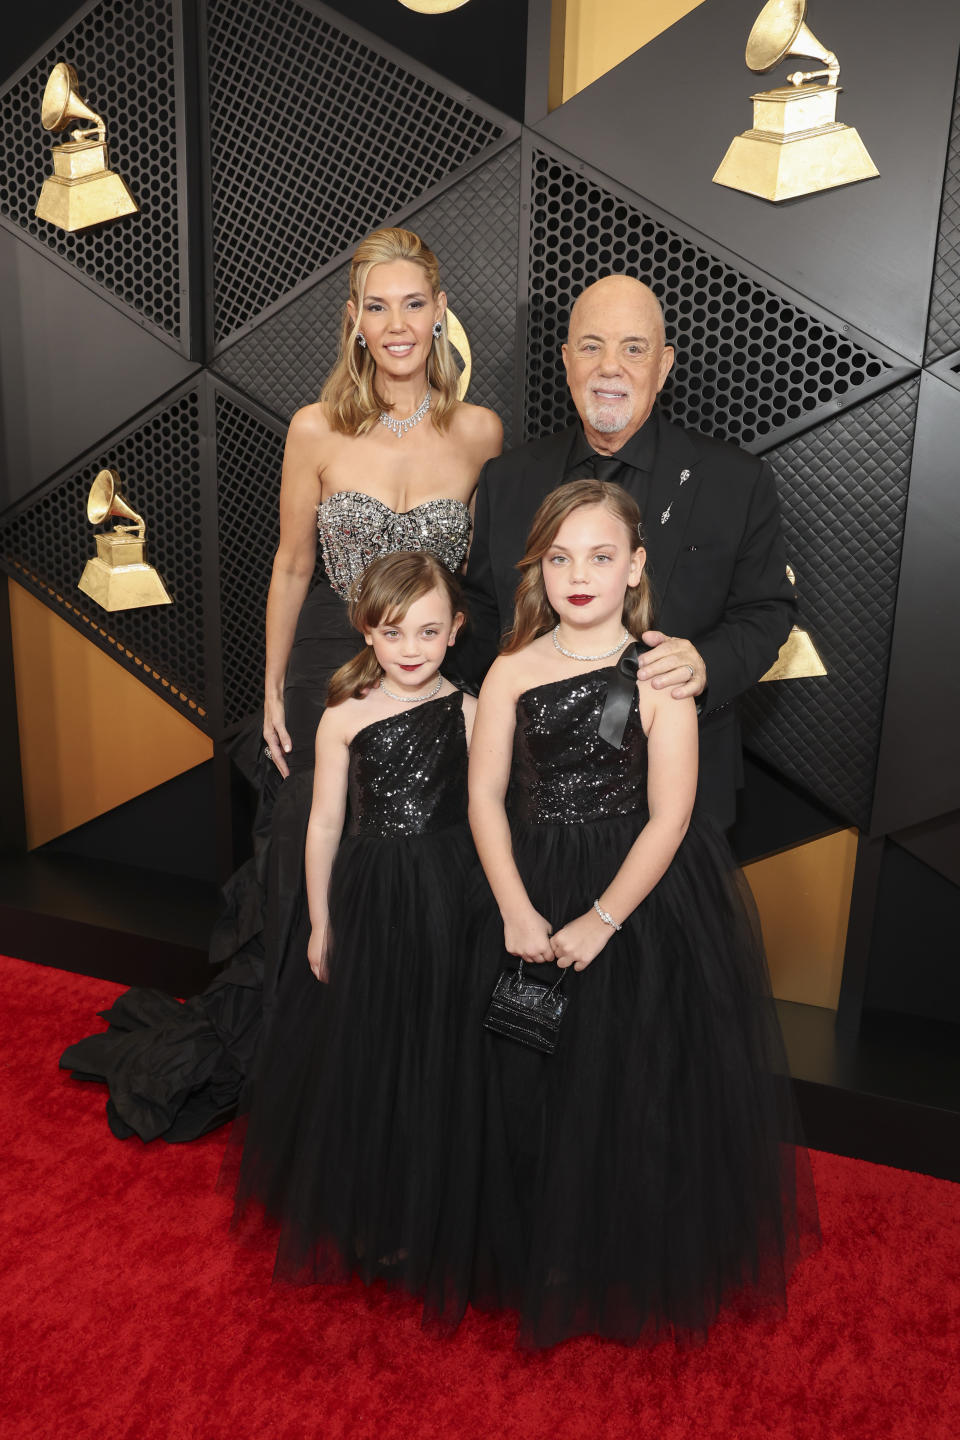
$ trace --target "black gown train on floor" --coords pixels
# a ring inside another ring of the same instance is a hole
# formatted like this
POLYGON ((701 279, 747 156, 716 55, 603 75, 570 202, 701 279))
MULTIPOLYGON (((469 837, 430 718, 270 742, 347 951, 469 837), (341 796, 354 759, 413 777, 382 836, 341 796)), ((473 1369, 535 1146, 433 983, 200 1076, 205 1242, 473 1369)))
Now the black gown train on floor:
MULTIPOLYGON (((627 1341, 702 1335, 725 1302, 782 1303, 793 1260, 817 1241, 817 1216, 808 1159, 801 1142, 757 922, 746 885, 724 839, 710 821, 694 819, 666 874, 586 970, 566 973, 567 1006, 555 1055, 545 1055, 482 1029, 483 1016, 499 971, 517 963, 504 953, 502 921, 485 883, 471 917, 471 993, 459 1042, 448 1179, 426 1313, 443 1327, 455 1326, 467 1304, 519 1311, 518 1344, 538 1348, 584 1333, 627 1341)), ((612 879, 646 819, 646 745, 635 694, 621 749, 600 740, 597 729, 612 669, 605 668, 531 689, 519 698, 509 805, 515 859, 534 907, 557 928, 586 911, 612 879)), ((531 967, 544 980, 560 973, 552 965, 531 967)))
POLYGON ((158 989, 136 988, 124 993, 104 1015, 110 1028, 69 1046, 59 1064, 81 1078, 107 1082, 107 1119, 115 1136, 182 1141, 192 1140, 232 1117, 254 1063, 265 1019, 273 1014, 279 982, 292 952, 304 905, 304 848, 313 784, 313 744, 331 674, 357 652, 359 638, 348 622, 346 600, 351 584, 377 555, 428 548, 454 571, 465 555, 470 528, 469 510, 457 500, 437 498, 400 513, 362 492, 340 491, 318 506, 318 529, 323 561, 320 577, 301 608, 285 679, 285 719, 292 743, 289 777, 283 780, 265 753, 257 718, 234 747, 236 762, 256 787, 259 797, 252 857, 225 886, 225 910, 212 938, 209 957, 220 973, 202 993, 183 1002, 158 989))

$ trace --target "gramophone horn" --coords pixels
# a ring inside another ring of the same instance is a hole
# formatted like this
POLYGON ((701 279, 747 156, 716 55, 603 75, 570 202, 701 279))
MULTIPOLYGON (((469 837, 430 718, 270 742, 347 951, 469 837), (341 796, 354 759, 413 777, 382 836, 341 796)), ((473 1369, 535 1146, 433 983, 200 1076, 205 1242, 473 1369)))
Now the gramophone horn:
POLYGON ((78 77, 73 67, 64 61, 55 65, 47 82, 42 99, 41 112, 42 125, 49 131, 59 132, 75 121, 82 120, 91 122, 102 131, 105 127, 103 119, 85 104, 78 93, 78 77))
POLYGON ((820 43, 805 24, 806 0, 767 0, 748 37, 745 55, 747 66, 754 71, 761 73, 771 70, 788 55, 795 54, 820 59, 832 70, 839 69, 835 55, 820 43))
POLYGON ((122 517, 133 521, 142 534, 145 528, 145 521, 123 499, 119 492, 119 475, 114 471, 105 468, 99 472, 95 478, 88 496, 87 509, 87 518, 92 525, 100 524, 111 516, 122 517))

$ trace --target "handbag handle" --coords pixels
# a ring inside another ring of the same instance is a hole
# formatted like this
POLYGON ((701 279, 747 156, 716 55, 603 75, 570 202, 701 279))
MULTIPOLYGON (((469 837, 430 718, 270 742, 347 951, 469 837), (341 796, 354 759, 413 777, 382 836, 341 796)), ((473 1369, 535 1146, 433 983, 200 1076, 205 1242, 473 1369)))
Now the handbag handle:
MULTIPOLYGON (((537 1004, 544 1005, 553 1000, 562 989, 567 972, 561 972, 555 983, 541 997, 537 1004)), ((522 955, 518 960, 518 967, 515 978, 511 984, 512 990, 519 991, 523 978, 523 971, 524 961, 522 955)))

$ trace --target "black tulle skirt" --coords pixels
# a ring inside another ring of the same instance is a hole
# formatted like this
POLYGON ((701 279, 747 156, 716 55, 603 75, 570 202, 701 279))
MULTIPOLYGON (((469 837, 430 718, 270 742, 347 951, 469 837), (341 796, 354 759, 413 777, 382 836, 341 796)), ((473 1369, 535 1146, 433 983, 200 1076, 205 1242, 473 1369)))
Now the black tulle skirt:
MULTIPOLYGON (((519 1311, 518 1345, 539 1348, 584 1333, 630 1342, 701 1337, 722 1307, 782 1304, 791 1265, 818 1240, 816 1205, 808 1160, 802 1146, 755 913, 746 885, 721 835, 707 822, 694 822, 664 878, 585 971, 565 976, 569 1000, 556 1053, 550 1057, 484 1031, 481 1021, 498 972, 506 964, 501 919, 485 885, 479 885, 471 924, 470 1001, 459 1042, 456 1095, 449 1123, 452 1146, 427 1301, 427 1318, 445 1328, 457 1323, 467 1304, 519 1311)), ((618 869, 645 817, 632 816, 579 825, 514 828, 514 855, 533 904, 558 927, 587 910, 618 869)), ((555 967, 540 966, 539 976, 556 975, 555 967)))
POLYGON ((328 984, 317 983, 306 962, 308 922, 304 909, 299 922, 298 961, 288 963, 254 1083, 252 1111, 235 1126, 232 1148, 242 1145, 236 1200, 237 1222, 263 1214, 279 1228, 276 1276, 292 1282, 338 1281, 354 1274, 422 1293, 432 1259, 448 1156, 450 1104, 463 976, 464 897, 476 860, 466 824, 431 835, 401 839, 350 838, 341 845, 331 879, 330 923, 333 936, 328 984))

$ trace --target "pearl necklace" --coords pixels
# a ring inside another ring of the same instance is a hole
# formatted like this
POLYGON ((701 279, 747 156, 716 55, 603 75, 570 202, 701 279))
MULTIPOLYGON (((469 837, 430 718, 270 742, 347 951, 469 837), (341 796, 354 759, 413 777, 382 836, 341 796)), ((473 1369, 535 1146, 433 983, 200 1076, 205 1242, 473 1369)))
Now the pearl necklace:
POLYGON ((559 642, 559 622, 552 632, 553 643, 556 650, 563 655, 574 660, 584 662, 607 658, 613 655, 623 648, 631 639, 629 632, 625 629, 622 638, 610 649, 595 655, 581 655, 567 649, 559 642))
POLYGON ((387 428, 399 438, 403 437, 408 431, 418 425, 428 413, 430 408, 430 393, 429 389, 418 408, 408 417, 401 419, 396 418, 385 411, 380 412, 379 423, 387 428))
POLYGON ((441 689, 443 681, 442 677, 438 674, 436 686, 428 693, 420 696, 405 696, 397 694, 388 689, 381 678, 379 687, 383 693, 393 700, 403 703, 422 703, 435 697, 441 689))

